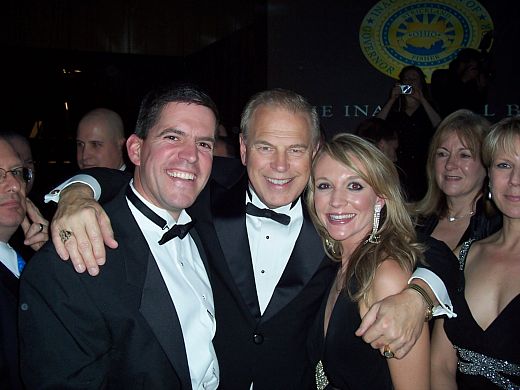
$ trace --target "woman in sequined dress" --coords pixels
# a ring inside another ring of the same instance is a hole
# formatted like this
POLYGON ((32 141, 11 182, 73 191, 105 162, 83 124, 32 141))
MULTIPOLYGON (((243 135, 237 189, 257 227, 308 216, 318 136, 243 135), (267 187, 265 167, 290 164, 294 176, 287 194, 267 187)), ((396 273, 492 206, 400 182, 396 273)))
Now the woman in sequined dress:
POLYGON ((503 216, 503 227, 496 233, 480 241, 471 240, 463 244, 458 252, 460 265, 464 273, 464 289, 452 300, 458 317, 447 320, 436 321, 432 343, 432 389, 520 389, 520 338, 518 334, 520 327, 520 117, 504 119, 494 126, 483 143, 483 159, 488 170, 492 199, 503 216))
POLYGON ((422 246, 418 244, 412 222, 405 208, 400 189, 398 174, 392 162, 370 143, 352 134, 339 134, 321 148, 313 162, 313 173, 307 195, 307 201, 313 221, 322 239, 327 254, 342 264, 326 298, 323 303, 310 338, 310 352, 314 360, 321 359, 323 369, 329 383, 326 389, 429 389, 429 337, 426 324, 418 341, 409 353, 402 359, 393 359, 391 352, 386 358, 355 334, 363 316, 372 304, 390 295, 398 293, 404 289, 417 261, 422 257, 422 246))

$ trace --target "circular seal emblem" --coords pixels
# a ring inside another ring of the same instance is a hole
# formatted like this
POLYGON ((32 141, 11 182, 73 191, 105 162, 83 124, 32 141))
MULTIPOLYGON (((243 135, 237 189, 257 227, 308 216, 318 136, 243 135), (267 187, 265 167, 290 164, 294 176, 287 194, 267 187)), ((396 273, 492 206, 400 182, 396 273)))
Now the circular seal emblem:
POLYGON ((359 35, 360 45, 365 56, 374 67, 386 75, 397 78, 400 71, 404 66, 413 65, 420 67, 426 75, 428 80, 435 69, 446 68, 461 48, 478 48, 484 34, 493 30, 493 23, 490 16, 486 10, 478 1, 470 0, 434 0, 422 2, 414 0, 381 0, 369 10, 362 22, 359 35))

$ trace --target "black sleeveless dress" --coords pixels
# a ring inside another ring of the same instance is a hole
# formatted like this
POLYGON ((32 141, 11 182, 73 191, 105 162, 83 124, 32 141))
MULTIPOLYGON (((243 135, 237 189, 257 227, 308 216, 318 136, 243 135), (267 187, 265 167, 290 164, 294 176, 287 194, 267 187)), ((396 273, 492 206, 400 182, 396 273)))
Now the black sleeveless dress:
POLYGON ((343 291, 338 297, 331 314, 326 337, 324 337, 324 317, 328 293, 326 296, 312 330, 311 353, 315 359, 320 359, 330 385, 325 389, 357 389, 361 390, 372 389, 384 390, 393 388, 387 361, 380 353, 354 334, 361 322, 358 305, 350 300, 347 292, 343 291))
MULTIPOLYGON (((474 319, 464 295, 464 288, 452 299, 457 317, 445 320, 444 327, 447 336, 456 349, 459 361, 457 371, 457 382, 460 389, 520 389, 520 293, 511 301, 490 325, 487 329, 483 330, 474 319)), ((470 240, 462 245, 459 255, 460 268, 463 272, 468 251, 474 241, 470 240)))

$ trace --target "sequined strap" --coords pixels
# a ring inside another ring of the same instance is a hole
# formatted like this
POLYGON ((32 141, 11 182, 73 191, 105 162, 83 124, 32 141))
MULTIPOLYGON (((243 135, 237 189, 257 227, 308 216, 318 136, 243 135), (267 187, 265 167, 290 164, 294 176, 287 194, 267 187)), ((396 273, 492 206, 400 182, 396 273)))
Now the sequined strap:
POLYGON ((323 365, 321 360, 317 363, 315 374, 316 384, 317 390, 324 390, 329 383, 328 379, 324 371, 323 365))
POLYGON ((459 262, 459 268, 462 272, 464 270, 466 259, 469 249, 471 245, 475 240, 476 239, 471 239, 469 240, 464 242, 461 247, 458 258, 459 262))
POLYGON ((456 346, 454 346, 457 351, 459 356, 458 369, 461 373, 469 375, 478 375, 484 377, 496 385, 500 388, 510 390, 520 390, 520 386, 515 384, 503 375, 520 377, 520 365, 514 364, 507 361, 497 359, 469 350, 456 346))

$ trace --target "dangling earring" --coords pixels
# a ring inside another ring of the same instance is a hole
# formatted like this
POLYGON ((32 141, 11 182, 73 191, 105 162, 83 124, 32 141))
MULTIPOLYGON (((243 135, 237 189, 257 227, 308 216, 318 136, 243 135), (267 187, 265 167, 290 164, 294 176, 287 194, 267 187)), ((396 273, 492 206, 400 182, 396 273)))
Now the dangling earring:
POLYGON ((488 192, 487 196, 488 200, 492 200, 492 192, 491 194, 492 186, 490 181, 488 184, 488 192))
POLYGON ((380 243, 380 236, 376 234, 379 228, 380 216, 380 214, 382 206, 379 204, 375 204, 374 209, 373 228, 371 233, 367 241, 365 242, 376 244, 380 243))
POLYGON ((334 248, 334 243, 330 240, 327 237, 325 240, 325 244, 327 249, 331 254, 335 256, 336 254, 336 252, 334 248))

